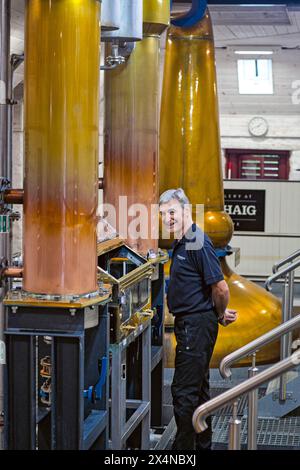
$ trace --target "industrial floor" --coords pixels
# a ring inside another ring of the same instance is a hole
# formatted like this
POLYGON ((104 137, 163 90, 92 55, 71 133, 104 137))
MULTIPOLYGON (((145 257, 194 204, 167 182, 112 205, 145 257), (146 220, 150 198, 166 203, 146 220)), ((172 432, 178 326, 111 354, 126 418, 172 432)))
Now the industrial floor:
MULTIPOLYGON (((296 408, 288 416, 280 417, 260 417, 258 421, 258 450, 300 450, 300 408, 296 408)), ((226 406, 222 409, 217 411, 213 417, 213 450, 222 450, 227 449, 229 420, 232 415, 232 406, 226 406)), ((171 449, 176 430, 176 426, 174 421, 172 407, 171 385, 174 369, 166 369, 165 374, 164 397, 164 420, 165 424, 169 423, 169 439, 165 449, 171 449)), ((233 375, 231 381, 226 381, 221 378, 219 371, 215 369, 211 370, 210 377, 211 398, 219 394, 237 384, 247 378, 247 368, 233 369, 233 375)), ((247 397, 243 395, 239 404, 238 415, 241 420, 241 441, 242 449, 246 449, 247 441, 247 417, 245 412, 247 411, 247 397)), ((267 385, 259 389, 259 398, 263 398, 267 391, 267 385)))

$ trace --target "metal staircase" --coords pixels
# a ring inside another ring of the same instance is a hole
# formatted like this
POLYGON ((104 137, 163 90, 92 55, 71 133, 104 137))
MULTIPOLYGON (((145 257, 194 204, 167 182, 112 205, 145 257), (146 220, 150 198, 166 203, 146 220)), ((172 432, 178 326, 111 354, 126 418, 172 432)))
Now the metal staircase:
MULTIPOLYGON (((220 370, 212 369, 210 375, 211 400, 197 409, 195 413, 195 424, 200 414, 202 421, 208 414, 212 414, 213 444, 213 450, 231 449, 290 450, 300 450, 300 367, 299 341, 292 342, 292 332, 300 329, 300 313, 296 295, 294 271, 300 266, 300 250, 273 266, 273 274, 264 285, 270 289, 275 281, 282 281, 283 294, 282 299, 282 324, 278 327, 241 348, 223 359, 220 370), (259 348, 279 338, 281 342, 281 359, 279 363, 272 366, 261 366, 256 369, 255 360, 255 354, 259 348), (230 366, 242 358, 249 355, 253 355, 253 363, 251 368, 235 368, 231 370, 230 366), (292 346, 294 346, 294 358, 299 360, 298 364, 294 364, 291 358, 292 346), (250 388, 253 381, 258 381, 255 387, 250 388), (285 379, 281 379, 283 370, 285 379), (248 413, 251 419, 248 424, 248 413)), ((156 447, 162 449, 171 449, 176 430, 175 420, 171 419, 173 412, 170 388, 173 373, 173 369, 165 369, 164 402, 164 422, 167 426, 169 439, 156 447)))
POLYGON ((277 264, 273 268, 273 275, 266 281, 265 285, 268 290, 272 290, 272 284, 279 280, 283 280, 282 325, 272 330, 224 358, 220 366, 220 374, 225 380, 218 380, 215 373, 212 381, 211 400, 198 408, 195 412, 193 421, 196 430, 202 432, 206 427, 205 419, 208 415, 212 415, 213 433, 213 449, 221 449, 228 448, 234 450, 247 448, 251 450, 258 449, 300 449, 300 358, 299 341, 292 342, 292 333, 300 328, 300 314, 294 316, 294 272, 300 265, 300 250, 299 250, 277 264), (281 355, 280 362, 270 367, 257 368, 255 362, 255 354, 261 347, 280 338, 281 344, 281 355), (246 378, 247 370, 239 369, 240 376, 231 381, 227 380, 232 375, 230 367, 240 359, 252 355, 252 366, 248 370, 248 379, 246 378))

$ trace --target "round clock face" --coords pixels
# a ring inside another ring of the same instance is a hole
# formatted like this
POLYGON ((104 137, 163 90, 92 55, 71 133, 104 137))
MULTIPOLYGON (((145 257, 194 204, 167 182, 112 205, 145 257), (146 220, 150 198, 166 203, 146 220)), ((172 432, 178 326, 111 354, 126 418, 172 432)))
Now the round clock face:
POLYGON ((267 134, 269 127, 267 122, 264 118, 260 117, 255 117, 250 121, 249 126, 249 131, 253 136, 260 137, 264 136, 267 134))

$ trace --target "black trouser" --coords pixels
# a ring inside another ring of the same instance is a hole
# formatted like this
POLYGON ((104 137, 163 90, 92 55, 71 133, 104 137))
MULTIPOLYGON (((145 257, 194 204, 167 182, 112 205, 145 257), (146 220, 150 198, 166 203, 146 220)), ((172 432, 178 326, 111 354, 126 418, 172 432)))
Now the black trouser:
POLYGON ((175 369, 172 387, 171 387, 173 399, 174 414, 177 426, 177 434, 173 445, 173 449, 180 450, 209 450, 211 447, 211 423, 210 416, 206 421, 208 425, 208 429, 202 433, 196 435, 192 423, 192 419, 193 413, 198 406, 209 400, 209 365, 218 333, 218 321, 216 313, 212 311, 188 314, 175 317, 175 334, 177 342, 175 364, 175 369))

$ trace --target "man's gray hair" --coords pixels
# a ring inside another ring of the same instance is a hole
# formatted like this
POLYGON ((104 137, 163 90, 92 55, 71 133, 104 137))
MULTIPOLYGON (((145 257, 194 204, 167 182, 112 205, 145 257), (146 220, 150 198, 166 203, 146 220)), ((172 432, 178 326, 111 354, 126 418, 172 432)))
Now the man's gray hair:
POLYGON ((189 205, 190 204, 189 200, 184 191, 181 187, 177 189, 170 189, 164 192, 160 197, 159 202, 159 206, 160 206, 169 202, 173 199, 174 199, 180 202, 181 206, 184 208, 185 205, 189 205))

